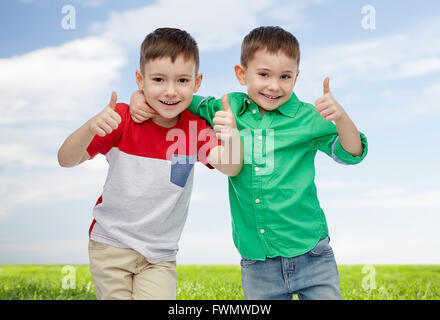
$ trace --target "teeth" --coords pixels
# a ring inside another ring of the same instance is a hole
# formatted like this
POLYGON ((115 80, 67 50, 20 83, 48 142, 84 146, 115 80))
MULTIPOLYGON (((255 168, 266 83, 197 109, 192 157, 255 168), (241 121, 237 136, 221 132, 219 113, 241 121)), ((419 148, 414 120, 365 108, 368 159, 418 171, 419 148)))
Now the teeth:
POLYGON ((266 94, 262 94, 269 98, 274 99, 281 97, 279 96, 271 96, 266 94))
POLYGON ((163 103, 169 105, 173 105, 179 103, 180 101, 173 102, 161 101, 163 103))

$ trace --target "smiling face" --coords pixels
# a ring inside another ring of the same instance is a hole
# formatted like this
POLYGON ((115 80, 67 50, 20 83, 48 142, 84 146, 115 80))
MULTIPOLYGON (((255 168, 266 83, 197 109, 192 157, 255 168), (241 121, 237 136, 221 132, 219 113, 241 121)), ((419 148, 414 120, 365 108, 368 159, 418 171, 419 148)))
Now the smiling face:
POLYGON ((270 111, 277 108, 289 100, 292 94, 297 77, 299 73, 296 59, 289 57, 281 51, 275 54, 271 54, 264 49, 255 52, 252 58, 247 64, 246 68, 241 65, 236 65, 235 70, 237 78, 242 85, 246 85, 249 98, 256 103, 259 107, 265 111, 270 111))
POLYGON ((138 71, 136 73, 138 88, 143 91, 148 104, 159 113, 162 118, 170 120, 176 120, 179 114, 187 108, 192 100, 193 93, 197 92, 201 84, 202 74, 196 75, 195 70, 196 67, 193 59, 185 59, 183 54, 177 57, 174 62, 168 57, 152 59, 145 63, 144 74, 138 71))

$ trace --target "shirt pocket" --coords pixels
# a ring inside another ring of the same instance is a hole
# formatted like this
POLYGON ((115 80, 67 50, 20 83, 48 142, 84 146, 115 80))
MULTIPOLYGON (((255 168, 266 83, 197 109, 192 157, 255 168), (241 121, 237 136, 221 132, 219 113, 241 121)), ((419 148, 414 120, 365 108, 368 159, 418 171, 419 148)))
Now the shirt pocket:
POLYGON ((171 166, 170 181, 176 185, 181 187, 185 187, 187 181, 194 166, 196 160, 196 156, 191 156, 172 154, 171 166))

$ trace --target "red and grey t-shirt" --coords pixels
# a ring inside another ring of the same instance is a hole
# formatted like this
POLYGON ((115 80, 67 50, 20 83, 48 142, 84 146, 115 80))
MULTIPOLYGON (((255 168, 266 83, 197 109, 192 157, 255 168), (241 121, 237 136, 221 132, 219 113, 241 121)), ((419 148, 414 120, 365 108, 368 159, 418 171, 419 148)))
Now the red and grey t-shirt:
POLYGON ((114 110, 123 118, 117 129, 103 137, 96 135, 87 149, 91 159, 99 153, 106 156, 109 166, 108 174, 102 193, 93 210, 94 219, 90 228, 89 236, 93 240, 122 248, 131 248, 145 256, 150 263, 174 260, 178 249, 178 243, 187 215, 193 181, 194 162, 199 161, 212 168, 207 162, 207 157, 211 149, 220 144, 211 128, 205 121, 186 110, 181 113, 177 125, 172 128, 164 128, 150 120, 140 124, 134 123, 130 116, 128 104, 119 103, 114 110))

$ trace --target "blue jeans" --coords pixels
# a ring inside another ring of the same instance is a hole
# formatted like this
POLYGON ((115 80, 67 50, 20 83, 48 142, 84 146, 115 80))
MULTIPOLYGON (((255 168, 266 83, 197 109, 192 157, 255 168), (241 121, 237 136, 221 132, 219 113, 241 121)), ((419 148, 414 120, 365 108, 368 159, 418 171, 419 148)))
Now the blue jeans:
POLYGON ((293 294, 298 294, 299 299, 304 300, 342 300, 339 285, 339 276, 336 263, 331 246, 329 244, 330 239, 327 237, 318 242, 318 244, 310 251, 302 255, 290 258, 278 257, 272 258, 268 258, 264 261, 252 260, 244 258, 240 261, 241 266, 242 284, 245 298, 251 300, 291 300, 293 294))

